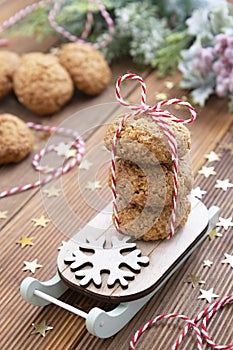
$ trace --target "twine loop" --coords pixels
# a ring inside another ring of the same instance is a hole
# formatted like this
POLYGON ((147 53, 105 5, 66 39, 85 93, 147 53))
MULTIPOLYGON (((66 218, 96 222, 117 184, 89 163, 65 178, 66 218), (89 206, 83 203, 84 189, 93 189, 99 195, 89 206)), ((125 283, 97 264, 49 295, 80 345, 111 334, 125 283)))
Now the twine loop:
POLYGON ((159 126, 163 131, 167 139, 171 151, 173 163, 173 181, 174 185, 173 204, 171 219, 171 224, 169 238, 173 237, 175 230, 175 226, 178 190, 178 154, 176 138, 172 128, 167 121, 170 120, 177 123, 187 124, 193 122, 196 118, 196 113, 194 107, 189 103, 180 99, 175 98, 158 102, 157 104, 153 106, 147 105, 146 100, 146 85, 142 77, 132 73, 128 73, 118 78, 116 85, 116 98, 121 105, 130 109, 131 113, 123 117, 114 135, 112 143, 112 155, 111 178, 112 187, 113 209, 116 230, 120 233, 119 220, 116 189, 116 175, 115 171, 116 167, 116 151, 117 141, 120 135, 121 131, 124 127, 126 120, 132 116, 143 114, 149 115, 159 126), (120 86, 124 80, 137 80, 141 86, 141 99, 139 105, 132 105, 123 99, 121 95, 120 86), (180 119, 173 115, 163 107, 171 105, 181 105, 187 108, 191 115, 189 119, 180 119))
MULTIPOLYGON (((19 21, 24 18, 31 13, 39 8, 49 7, 47 6, 53 5, 53 6, 49 13, 48 18, 50 25, 59 33, 65 37, 69 40, 74 42, 85 43, 91 31, 93 23, 93 11, 90 5, 95 3, 106 22, 108 26, 108 37, 100 42, 94 43, 87 43, 97 49, 102 48, 106 46, 112 41, 114 34, 114 23, 109 13, 101 2, 100 0, 87 0, 88 6, 87 15, 85 24, 85 28, 83 32, 79 38, 65 29, 57 23, 55 18, 58 13, 61 9, 64 3, 64 0, 41 0, 43 1, 36 2, 23 8, 3 22, 0 26, 0 33, 11 27, 19 21)), ((8 40, 0 37, 0 47, 8 45, 8 40)))
POLYGON ((130 342, 130 350, 135 350, 135 345, 141 335, 147 330, 157 323, 161 319, 175 318, 179 318, 187 322, 188 324, 184 329, 174 344, 172 345, 171 350, 176 350, 183 340, 188 333, 189 329, 193 328, 196 334, 197 342, 197 349, 199 350, 203 349, 203 345, 202 338, 204 338, 207 343, 211 346, 216 349, 233 349, 233 344, 220 345, 211 340, 207 330, 207 322, 219 309, 227 304, 233 303, 233 294, 222 298, 217 301, 202 311, 191 320, 187 316, 173 313, 160 315, 152 319, 144 325, 135 333, 130 342), (197 326, 197 322, 202 318, 201 331, 197 326))
POLYGON ((52 144, 42 149, 37 153, 33 156, 32 164, 36 171, 45 174, 49 174, 44 178, 38 180, 34 182, 19 186, 16 186, 4 191, 0 192, 0 198, 2 198, 31 189, 44 185, 55 179, 68 172, 77 165, 79 165, 83 157, 85 150, 85 145, 84 141, 80 135, 74 130, 61 127, 48 126, 29 122, 27 124, 28 127, 38 131, 42 131, 60 134, 65 134, 66 136, 70 136, 74 138, 74 141, 67 142, 67 144, 76 149, 77 153, 76 156, 71 158, 61 166, 53 168, 42 167, 39 163, 43 156, 47 153, 55 150, 58 145, 52 144))
POLYGON ((114 24, 112 19, 109 13, 104 6, 99 0, 87 0, 88 6, 87 16, 84 31, 80 37, 80 39, 61 26, 57 23, 55 18, 57 14, 60 10, 65 0, 60 0, 55 2, 54 8, 50 11, 48 18, 51 26, 59 33, 65 37, 69 40, 75 42, 84 43, 90 34, 93 22, 93 12, 90 5, 92 4, 96 4, 100 11, 108 26, 108 37, 101 42, 93 43, 87 43, 95 48, 99 49, 106 46, 111 42, 114 35, 114 24))

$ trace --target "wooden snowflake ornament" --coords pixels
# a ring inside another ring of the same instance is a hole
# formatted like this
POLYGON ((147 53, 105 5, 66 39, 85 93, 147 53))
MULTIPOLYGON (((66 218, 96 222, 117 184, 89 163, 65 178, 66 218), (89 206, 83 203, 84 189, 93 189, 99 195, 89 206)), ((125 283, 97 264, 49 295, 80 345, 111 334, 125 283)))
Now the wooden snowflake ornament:
POLYGON ((71 253, 64 257, 64 261, 66 264, 70 264, 70 270, 74 273, 76 278, 80 279, 80 286, 84 287, 88 286, 92 281, 97 288, 102 286, 102 273, 108 273, 107 286, 110 288, 114 286, 116 282, 119 282, 122 288, 128 288, 128 280, 134 279, 135 273, 139 273, 141 269, 141 266, 145 266, 149 264, 149 258, 145 256, 141 256, 141 251, 136 248, 136 243, 126 242, 130 237, 125 237, 120 241, 115 235, 111 239, 111 249, 105 249, 106 238, 102 235, 98 240, 86 240, 86 243, 77 244, 75 248, 71 253))

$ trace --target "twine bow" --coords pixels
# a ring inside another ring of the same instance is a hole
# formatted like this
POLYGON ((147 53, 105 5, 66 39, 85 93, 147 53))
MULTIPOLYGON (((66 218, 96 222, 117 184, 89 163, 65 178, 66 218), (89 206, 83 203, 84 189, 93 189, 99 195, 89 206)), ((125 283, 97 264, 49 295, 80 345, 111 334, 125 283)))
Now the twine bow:
POLYGON ((190 103, 184 101, 176 98, 162 101, 153 106, 147 105, 146 102, 146 85, 143 79, 135 74, 129 73, 122 76, 117 80, 116 87, 116 98, 120 104, 130 109, 133 112, 123 117, 114 135, 112 143, 112 152, 111 175, 113 205, 113 209, 115 221, 115 226, 118 232, 120 233, 118 209, 116 197, 116 150, 117 140, 125 124, 126 120, 132 116, 138 115, 143 113, 152 117, 152 118, 159 126, 163 131, 167 139, 171 151, 173 163, 173 180, 174 184, 173 205, 169 238, 170 238, 174 235, 175 227, 177 205, 178 185, 178 155, 177 144, 173 129, 167 122, 167 119, 178 123, 187 124, 192 122, 196 119, 196 114, 195 110, 190 103), (141 86, 141 105, 132 105, 127 102, 121 97, 120 88, 121 83, 125 80, 130 80, 128 79, 137 80, 141 86), (188 119, 179 119, 163 108, 165 105, 181 105, 187 108, 192 116, 188 119))

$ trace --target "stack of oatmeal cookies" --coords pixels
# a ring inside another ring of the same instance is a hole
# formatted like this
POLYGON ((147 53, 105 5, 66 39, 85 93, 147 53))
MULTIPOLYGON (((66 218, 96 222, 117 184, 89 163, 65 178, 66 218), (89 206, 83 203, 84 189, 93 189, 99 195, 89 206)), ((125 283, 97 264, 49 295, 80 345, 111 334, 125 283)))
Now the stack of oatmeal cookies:
MULTIPOLYGON (((119 222, 120 228, 122 232, 138 239, 149 240, 154 240, 163 239, 169 236, 170 230, 171 215, 173 207, 173 196, 174 192, 173 175, 173 162, 170 148, 166 137, 157 123, 148 115, 141 114, 137 116, 131 116, 126 122, 124 127, 119 136, 116 148, 117 155, 116 170, 116 187, 119 222)), ((190 134, 188 129, 184 125, 168 121, 174 132, 177 142, 179 162, 178 177, 178 196, 175 228, 175 232, 186 223, 191 207, 188 195, 190 194, 193 184, 193 178, 190 157, 190 134)), ((108 127, 105 137, 105 145, 108 150, 111 150, 113 137, 123 116, 121 115, 114 120, 108 127)), ((109 186, 111 186, 111 180, 109 180, 109 186)))

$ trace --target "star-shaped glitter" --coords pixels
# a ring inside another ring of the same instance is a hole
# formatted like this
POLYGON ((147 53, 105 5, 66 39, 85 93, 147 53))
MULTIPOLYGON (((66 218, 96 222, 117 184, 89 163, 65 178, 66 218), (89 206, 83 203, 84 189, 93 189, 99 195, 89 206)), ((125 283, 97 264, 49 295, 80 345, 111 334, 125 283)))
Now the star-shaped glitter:
POLYGON ((6 219, 7 217, 8 211, 0 211, 0 219, 6 219))
POLYGON ((211 241, 214 237, 222 237, 222 235, 219 231, 218 228, 214 228, 213 230, 208 233, 208 235, 211 241))
POLYGON ((49 197, 58 197, 61 193, 62 190, 60 188, 56 188, 53 186, 48 189, 43 190, 42 192, 46 194, 48 198, 49 197))
POLYGON ((189 274, 187 278, 186 278, 184 282, 187 283, 191 283, 192 287, 194 287, 198 284, 205 284, 205 281, 201 280, 199 275, 189 274))
POLYGON ((36 260, 30 261, 32 262, 24 261, 25 266, 22 270, 24 271, 29 270, 34 274, 36 269, 39 268, 43 267, 43 265, 39 264, 37 264, 37 260, 39 259, 34 259, 36 260))
POLYGON ((89 181, 87 185, 85 187, 86 189, 90 189, 92 191, 99 189, 101 189, 101 185, 100 185, 99 181, 95 181, 93 182, 89 181))
POLYGON ((206 194, 208 192, 204 190, 201 190, 199 186, 194 189, 192 189, 191 194, 192 197, 195 197, 199 199, 202 199, 202 196, 206 194))
POLYGON ((213 151, 209 152, 211 153, 205 155, 204 157, 210 162, 219 161, 220 159, 218 155, 213 151))
POLYGON ((34 237, 30 237, 22 236, 21 240, 17 241, 16 240, 16 244, 21 244, 21 248, 23 248, 28 245, 32 246, 33 245, 35 244, 31 241, 35 238, 34 237))
POLYGON ((233 227, 232 217, 226 218, 227 219, 220 217, 219 216, 219 221, 216 225, 216 226, 221 227, 223 227, 226 231, 229 227, 233 227))
POLYGON ((66 155, 69 151, 70 150, 70 146, 69 144, 61 143, 53 149, 57 152, 58 156, 66 156, 66 155))
POLYGON ((75 149, 70 149, 66 152, 65 156, 68 160, 68 158, 73 158, 77 156, 77 150, 75 149))
POLYGON ((79 169, 88 170, 89 170, 89 169, 92 165, 92 163, 87 160, 83 160, 80 164, 79 169))
POLYGON ((219 188, 224 190, 222 191, 227 191, 228 188, 233 188, 233 183, 231 183, 230 184, 229 179, 222 180, 218 179, 216 181, 215 188, 219 188))
POLYGON ((233 156, 233 142, 225 144, 224 144, 220 146, 221 148, 227 151, 231 151, 230 152, 233 156))
POLYGON ((208 259, 203 261, 203 266, 205 267, 208 266, 206 267, 211 267, 213 263, 211 260, 208 259))
POLYGON ((173 83, 175 82, 170 81, 166 81, 165 83, 165 87, 170 90, 171 89, 173 88, 175 84, 173 83))
POLYGON ((168 98, 167 94, 163 93, 157 93, 155 96, 157 100, 166 100, 168 98))
POLYGON ((44 320, 41 324, 36 324, 32 323, 32 326, 35 328, 31 334, 35 334, 38 333, 42 336, 45 337, 46 333, 46 331, 52 330, 54 328, 50 326, 47 326, 44 320))
POLYGON ((41 226, 42 227, 46 227, 46 226, 50 221, 49 219, 45 218, 45 216, 43 215, 39 218, 33 218, 32 221, 34 222, 34 226, 37 227, 41 226))
POLYGON ((211 175, 216 175, 216 172, 214 171, 214 167, 209 167, 203 166, 201 170, 198 171, 198 173, 203 175, 207 178, 211 175))
POLYGON ((214 293, 213 292, 213 288, 209 289, 208 291, 201 289, 200 288, 200 292, 203 294, 199 296, 198 299, 206 299, 210 304, 212 300, 212 298, 216 298, 220 296, 214 293))
POLYGON ((230 264, 230 265, 233 269, 233 255, 232 255, 225 253, 224 252, 225 258, 222 262, 224 264, 230 264))

